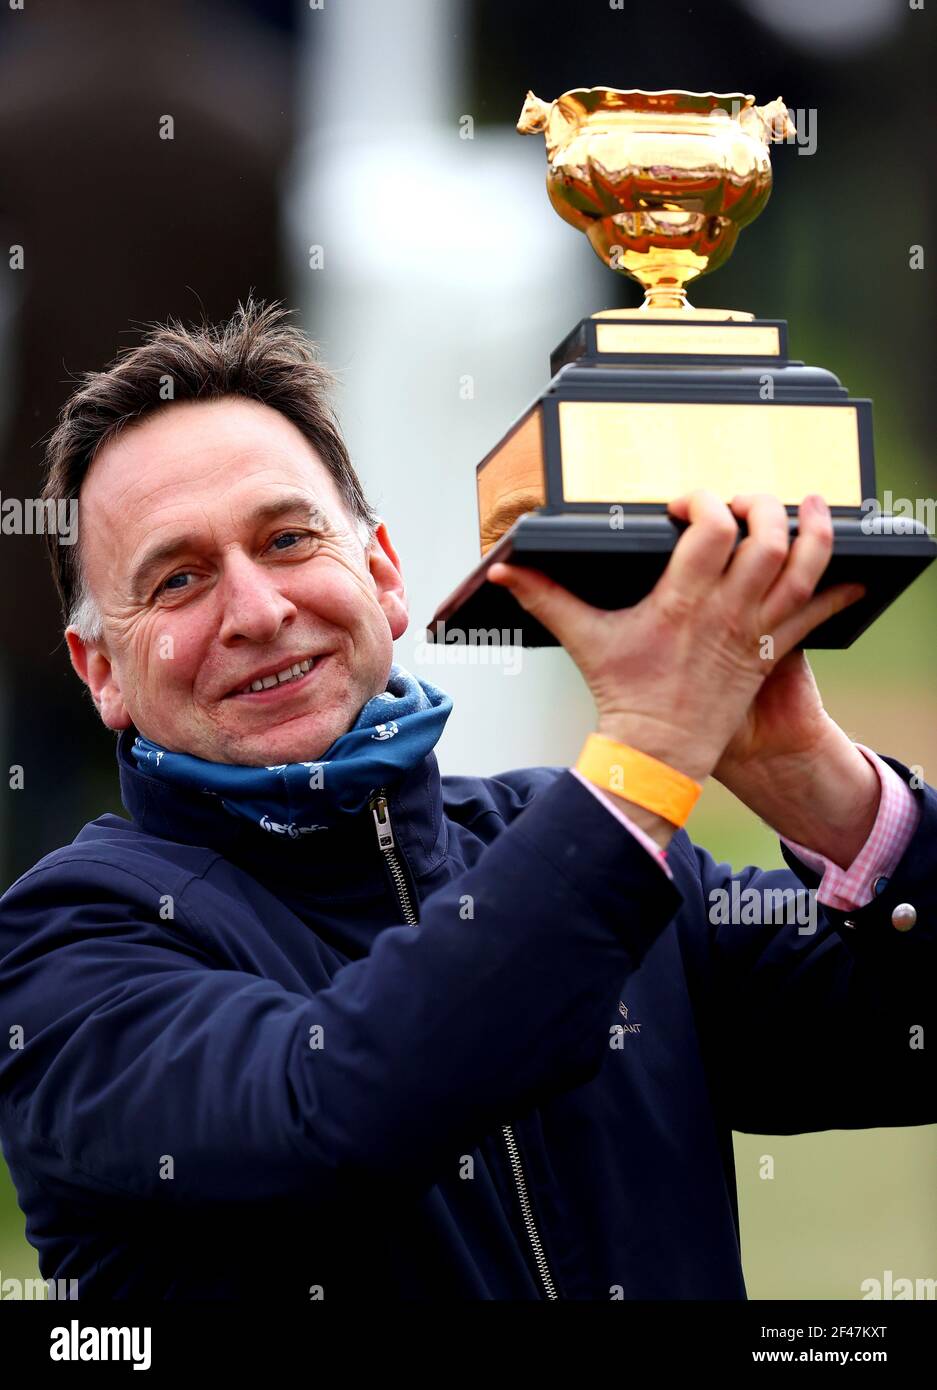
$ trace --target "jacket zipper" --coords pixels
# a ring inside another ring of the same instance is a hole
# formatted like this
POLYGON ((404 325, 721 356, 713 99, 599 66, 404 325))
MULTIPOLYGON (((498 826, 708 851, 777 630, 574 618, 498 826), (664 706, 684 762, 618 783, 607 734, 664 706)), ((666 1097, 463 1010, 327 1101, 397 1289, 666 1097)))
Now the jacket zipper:
POLYGON ((418 918, 414 908, 404 872, 397 853, 390 818, 386 789, 381 789, 369 802, 377 834, 379 848, 383 854, 388 865, 407 924, 418 925, 418 918))
MULTIPOLYGON (((526 1180, 516 1139, 511 1125, 505 1124, 502 1129, 523 1220, 532 1249, 533 1255, 547 1299, 556 1300, 559 1296, 547 1262, 543 1246, 533 1214, 526 1180)), ((404 872, 396 848, 391 822, 386 788, 382 788, 369 801, 377 835, 379 849, 387 862, 405 920, 410 925, 418 925, 419 920, 414 908, 404 872)))
POLYGON ((507 1124, 501 1127, 511 1165, 523 1219, 532 1248, 534 1257, 547 1299, 555 1301, 559 1297, 549 1269, 542 1243, 532 1212, 527 1185, 521 1162, 518 1146, 511 1126, 507 1124))

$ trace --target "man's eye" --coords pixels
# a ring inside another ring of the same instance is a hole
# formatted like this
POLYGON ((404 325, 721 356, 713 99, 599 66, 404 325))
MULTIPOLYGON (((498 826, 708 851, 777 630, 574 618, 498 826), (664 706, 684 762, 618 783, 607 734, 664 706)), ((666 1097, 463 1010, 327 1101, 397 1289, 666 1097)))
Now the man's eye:
POLYGON ((295 538, 301 541, 309 538, 307 533, 299 531, 284 532, 274 538, 272 545, 279 549, 294 548, 293 546, 280 546, 280 541, 288 541, 295 538))
POLYGON ((161 583, 156 590, 157 595, 164 591, 178 591, 187 586, 183 585, 176 585, 174 581, 187 579, 191 572, 180 572, 171 576, 161 583))

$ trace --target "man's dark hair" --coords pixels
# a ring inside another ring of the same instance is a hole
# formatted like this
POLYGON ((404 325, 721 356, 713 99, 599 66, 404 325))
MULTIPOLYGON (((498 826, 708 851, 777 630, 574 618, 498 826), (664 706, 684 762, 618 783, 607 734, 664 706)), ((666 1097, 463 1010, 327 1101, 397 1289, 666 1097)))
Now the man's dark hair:
MULTIPOLYGON (((187 327, 175 319, 148 327, 139 346, 123 349, 104 371, 85 373, 64 405, 46 448, 47 474, 41 497, 56 503, 78 498, 81 485, 98 451, 124 428, 177 402, 243 397, 274 408, 296 425, 321 457, 359 531, 370 537, 380 520, 367 501, 327 398, 335 378, 319 361, 317 349, 296 326, 288 322, 289 310, 248 297, 227 322, 214 325, 205 322, 187 327)), ((100 615, 84 580, 81 559, 80 540, 71 545, 62 542, 52 527, 44 532, 66 624, 74 624, 85 641, 101 637, 100 615)))

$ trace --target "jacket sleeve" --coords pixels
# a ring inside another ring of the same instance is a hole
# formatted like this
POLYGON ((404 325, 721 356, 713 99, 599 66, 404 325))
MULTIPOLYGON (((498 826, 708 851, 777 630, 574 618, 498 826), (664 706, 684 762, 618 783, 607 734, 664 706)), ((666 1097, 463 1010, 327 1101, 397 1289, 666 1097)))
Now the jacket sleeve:
MULTIPOLYGON (((937 1123, 937 794, 931 787, 912 788, 922 810, 919 825, 884 890, 867 905, 843 912, 817 903, 815 891, 821 877, 782 845, 789 870, 765 871, 748 867, 737 876, 703 850, 693 846, 701 890, 700 910, 707 939, 709 981, 702 1025, 708 1042, 714 1092, 727 1122, 738 1131, 783 1134, 830 1129, 937 1123), (891 918, 898 904, 911 904, 917 920, 909 930, 897 929, 891 918), (781 920, 777 889, 788 894, 781 920), (767 921, 766 903, 773 902, 774 922, 767 921), (723 921, 728 893, 731 922, 723 921), (813 916, 808 913, 806 894, 811 894, 813 916)), ((887 762, 912 786, 910 771, 904 765, 888 757, 887 762)))
POLYGON ((422 901, 420 925, 385 928, 366 958, 346 964, 321 991, 295 992, 270 979, 221 967, 204 957, 186 925, 186 890, 175 903, 175 921, 161 921, 154 887, 114 865, 83 857, 31 871, 0 900, 0 1039, 22 1029, 20 1049, 0 1048, 0 1127, 41 1180, 167 1202, 261 1201, 294 1193, 329 1201, 345 1182, 432 1184, 487 1132, 541 1101, 596 1075, 608 1050, 608 1026, 622 983, 681 904, 680 894, 650 857, 568 772, 546 789, 488 846, 476 864, 422 901))

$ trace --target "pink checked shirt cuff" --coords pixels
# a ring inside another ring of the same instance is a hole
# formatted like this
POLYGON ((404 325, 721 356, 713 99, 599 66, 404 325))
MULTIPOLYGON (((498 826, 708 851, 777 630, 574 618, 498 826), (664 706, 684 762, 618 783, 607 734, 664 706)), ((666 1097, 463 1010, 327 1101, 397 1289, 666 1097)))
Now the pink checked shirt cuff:
POLYGON ((877 770, 881 784, 881 797, 877 817, 867 840, 849 867, 844 869, 828 859, 782 836, 782 840, 805 865, 823 876, 817 890, 817 899, 820 903, 842 910, 860 908, 875 898, 875 884, 880 877, 889 878, 894 872, 918 827, 921 811, 911 790, 898 773, 866 746, 855 744, 877 770))
MULTIPOLYGON (((857 742, 856 747, 868 758, 878 773, 881 785, 881 797, 877 817, 867 840, 850 866, 845 870, 825 857, 785 837, 779 837, 805 865, 822 876, 817 889, 817 899, 821 904, 843 910, 852 910, 865 905, 874 898, 876 880, 892 876, 917 828, 921 812, 913 793, 901 777, 869 748, 857 742)), ((613 794, 604 792, 574 768, 569 768, 572 773, 654 857, 669 877, 673 877, 663 850, 615 804, 613 794)))
POLYGON ((616 805, 613 793, 605 793, 575 768, 569 768, 572 773, 589 791, 593 793, 620 822, 656 859, 669 878, 673 878, 672 871, 667 863, 665 851, 616 805))

